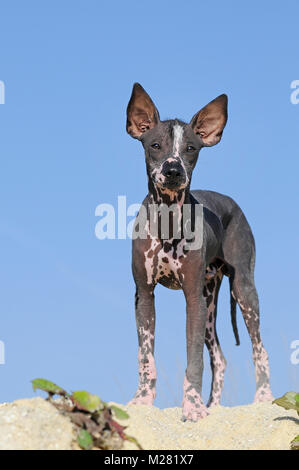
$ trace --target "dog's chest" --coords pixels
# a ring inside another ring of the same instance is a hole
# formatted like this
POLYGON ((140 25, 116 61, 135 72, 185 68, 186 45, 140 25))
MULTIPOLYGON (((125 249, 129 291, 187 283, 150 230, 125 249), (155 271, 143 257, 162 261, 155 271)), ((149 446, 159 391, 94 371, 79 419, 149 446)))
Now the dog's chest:
POLYGON ((150 247, 145 253, 145 266, 147 277, 147 283, 150 284, 160 283, 166 287, 173 289, 181 289, 184 276, 182 270, 183 262, 186 256, 184 248, 186 242, 185 239, 177 240, 177 239, 162 241, 156 238, 152 238, 150 247))

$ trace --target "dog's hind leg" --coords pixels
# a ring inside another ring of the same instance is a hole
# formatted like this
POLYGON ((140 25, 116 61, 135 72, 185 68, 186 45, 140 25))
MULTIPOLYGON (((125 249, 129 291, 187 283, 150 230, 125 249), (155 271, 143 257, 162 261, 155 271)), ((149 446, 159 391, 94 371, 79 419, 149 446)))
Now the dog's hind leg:
POLYGON ((212 380, 210 396, 207 406, 211 407, 219 405, 220 403, 221 396, 224 383, 224 375, 226 367, 226 361, 222 352, 217 334, 216 327, 217 305, 218 295, 223 276, 221 269, 216 272, 215 276, 209 279, 207 275, 204 291, 204 295, 206 296, 208 310, 206 327, 205 342, 209 352, 212 372, 212 380))
POLYGON ((260 332, 260 318, 258 297, 254 283, 252 273, 239 272, 238 268, 236 268, 234 278, 232 284, 232 294, 239 305, 249 334, 252 342, 253 360, 255 368, 256 386, 256 390, 254 402, 261 402, 274 400, 270 387, 269 379, 270 375, 269 369, 268 356, 261 339, 260 332))
POLYGON ((240 216, 236 218, 236 222, 232 222, 227 230, 226 237, 223 249, 226 261, 231 267, 230 275, 231 293, 234 298, 240 307, 252 343, 253 359, 255 368, 256 386, 256 392, 254 402, 258 402, 269 401, 273 399, 270 387, 269 380, 270 373, 269 370, 268 355, 261 340, 260 329, 260 316, 258 296, 255 285, 254 278, 255 256, 255 245, 253 236, 248 223, 244 215, 240 212, 240 216))

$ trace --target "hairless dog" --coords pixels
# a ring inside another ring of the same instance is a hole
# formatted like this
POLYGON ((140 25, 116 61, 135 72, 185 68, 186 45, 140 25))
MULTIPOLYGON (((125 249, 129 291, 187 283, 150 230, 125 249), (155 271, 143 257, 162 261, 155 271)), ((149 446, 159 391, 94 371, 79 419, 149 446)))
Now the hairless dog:
POLYGON ((137 217, 135 227, 144 231, 145 236, 133 236, 132 267, 136 287, 135 308, 139 349, 138 355, 139 369, 139 382, 137 391, 131 403, 153 405, 156 393, 156 370, 154 356, 155 315, 154 290, 157 282, 171 289, 182 289, 186 300, 187 365, 183 390, 183 420, 196 421, 209 413, 202 400, 203 348, 205 343, 209 352, 212 371, 212 385, 208 406, 219 405, 224 381, 226 362, 220 346, 216 330, 217 298, 223 276, 228 276, 231 290, 231 317, 237 344, 239 340, 236 324, 236 303, 240 307, 252 344, 256 381, 255 403, 273 399, 269 383, 269 373, 268 356, 260 337, 259 303, 254 281, 255 245, 251 229, 240 207, 229 197, 212 191, 190 191, 191 177, 201 148, 216 145, 220 140, 227 121, 227 95, 220 95, 203 108, 187 124, 177 119, 161 121, 156 106, 140 84, 135 83, 127 109, 127 132, 142 143, 145 153, 148 182, 148 194, 142 205, 146 215, 143 219, 137 217), (179 224, 183 229, 188 221, 200 234, 201 243, 194 249, 190 249, 190 240, 183 230, 178 237, 171 226, 174 218, 169 217, 169 229, 167 237, 161 227, 160 216, 151 218, 151 209, 155 208, 157 214, 161 207, 171 207, 177 209, 179 224), (151 220, 158 220, 159 229, 153 232, 151 220), (182 216, 184 209, 190 207, 189 220, 182 216), (199 206, 202 210, 202 218, 196 218, 196 210, 199 206), (197 226, 196 220, 202 220, 197 226))

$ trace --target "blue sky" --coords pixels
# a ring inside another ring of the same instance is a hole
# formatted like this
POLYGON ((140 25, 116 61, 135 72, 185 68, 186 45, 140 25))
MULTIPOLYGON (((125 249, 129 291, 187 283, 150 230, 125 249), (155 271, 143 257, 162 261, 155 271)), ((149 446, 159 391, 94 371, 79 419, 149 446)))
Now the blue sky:
MULTIPOLYGON (((134 286, 131 274, 131 240, 98 240, 94 233, 96 222, 95 209, 99 203, 116 204, 118 195, 126 195, 128 204, 141 202, 148 188, 141 144, 125 133, 125 112, 133 82, 139 81, 154 99, 162 119, 176 117, 188 121, 201 107, 221 93, 229 95, 229 120, 220 145, 202 151, 193 176, 193 189, 210 189, 232 196, 243 209, 253 229, 257 247, 256 282, 260 297, 262 336, 269 353, 273 391, 276 396, 299 387, 299 366, 291 363, 291 342, 299 339, 297 293, 298 287, 298 155, 299 105, 290 104, 291 82, 299 79, 298 60, 298 2, 290 0, 284 2, 190 1, 114 2, 54 0, 50 1, 0 1, 0 78, 5 84, 5 105, 0 105, 1 211, 0 226, 1 250, 0 340, 5 343, 6 363, 0 366, 0 402, 33 396, 30 380, 36 377, 46 377, 71 390, 86 389, 106 399, 124 403, 133 396, 137 383, 137 339, 134 314, 134 286)), ((185 310, 183 294, 159 286, 156 290, 157 329, 156 352, 158 370, 157 407, 181 406, 184 369, 186 365, 185 310)), ((236 348, 230 325, 228 283, 224 281, 219 301, 218 332, 228 366, 222 403, 227 406, 252 402, 255 390, 250 341, 240 313, 238 319, 242 346, 236 348)), ((209 361, 206 356, 203 395, 208 398, 210 383, 209 361)))

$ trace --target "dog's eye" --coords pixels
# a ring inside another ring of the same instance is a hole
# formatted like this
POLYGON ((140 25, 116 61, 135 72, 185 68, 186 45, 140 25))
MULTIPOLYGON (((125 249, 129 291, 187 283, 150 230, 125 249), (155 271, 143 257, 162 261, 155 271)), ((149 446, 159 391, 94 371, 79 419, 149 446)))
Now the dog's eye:
POLYGON ((159 144, 157 143, 155 143, 150 146, 154 149, 160 149, 161 148, 159 144))
POLYGON ((188 145, 187 148, 187 152, 191 152, 195 151, 195 149, 192 145, 188 145))

